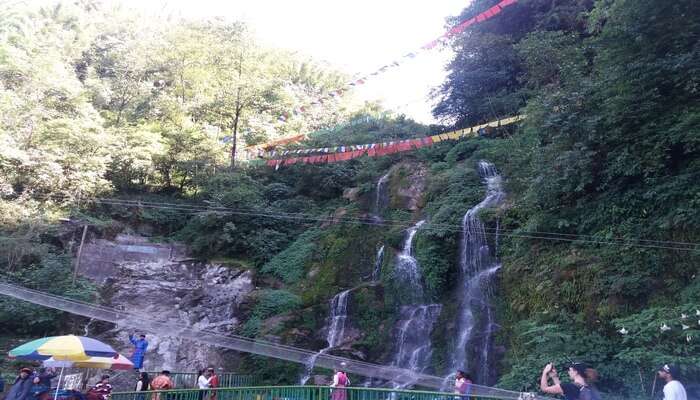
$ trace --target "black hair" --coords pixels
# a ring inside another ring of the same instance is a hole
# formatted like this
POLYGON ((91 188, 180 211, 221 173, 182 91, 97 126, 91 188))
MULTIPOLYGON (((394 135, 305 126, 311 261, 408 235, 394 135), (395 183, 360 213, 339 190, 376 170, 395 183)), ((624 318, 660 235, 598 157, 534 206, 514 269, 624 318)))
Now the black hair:
POLYGON ((109 375, 102 375, 101 378, 101 380, 108 379, 109 379, 109 375))
POLYGON ((170 371, 168 370, 164 370, 160 373, 167 376, 171 375, 170 374, 170 371))

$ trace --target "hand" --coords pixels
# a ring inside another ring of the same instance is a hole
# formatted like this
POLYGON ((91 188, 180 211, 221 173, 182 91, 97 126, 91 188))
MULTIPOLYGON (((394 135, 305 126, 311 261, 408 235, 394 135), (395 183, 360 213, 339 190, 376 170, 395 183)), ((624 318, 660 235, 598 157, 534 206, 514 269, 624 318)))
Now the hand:
POLYGON ((552 371, 554 367, 552 363, 548 363, 544 368, 543 370, 543 374, 547 374, 547 375, 552 371))

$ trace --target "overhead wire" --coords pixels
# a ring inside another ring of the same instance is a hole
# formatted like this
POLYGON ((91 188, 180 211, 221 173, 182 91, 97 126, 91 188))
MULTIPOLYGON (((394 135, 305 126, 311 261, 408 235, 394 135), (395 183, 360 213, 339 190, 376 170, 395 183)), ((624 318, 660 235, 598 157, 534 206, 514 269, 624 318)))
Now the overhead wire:
MULTIPOLYGON (((134 207, 179 211, 189 213, 216 213, 285 220, 290 221, 324 223, 353 223, 371 226, 379 226, 405 228, 412 226, 413 222, 406 220, 387 220, 375 221, 368 218, 347 216, 322 216, 301 213, 267 212, 251 208, 234 208, 221 206, 199 205, 191 205, 174 203, 119 199, 113 198, 93 198, 85 201, 111 206, 134 207)), ((592 244, 626 246, 642 248, 661 249, 685 251, 695 251, 700 250, 700 243, 633 238, 601 238, 596 236, 561 233, 556 232, 526 231, 514 229, 490 228, 484 227, 485 233, 492 236, 499 236, 516 238, 592 244)), ((437 232, 442 231, 458 232, 463 230, 461 225, 442 223, 432 223, 421 228, 421 230, 437 232)))
MULTIPOLYGON (((414 222, 409 220, 394 220, 390 219, 372 220, 366 217, 340 216, 323 216, 302 213, 264 212, 255 208, 235 208, 217 205, 203 205, 135 200, 96 197, 82 200, 88 202, 113 206, 134 207, 180 211, 190 213, 215 213, 300 221, 328 223, 354 223, 372 226, 381 226, 405 228, 412 226, 414 222)), ((691 251, 700 250, 700 243, 636 238, 603 238, 592 235, 512 229, 484 227, 486 234, 518 238, 614 245, 627 245, 635 247, 641 247, 691 251)), ((462 225, 444 223, 430 223, 420 229, 430 231, 463 231, 462 225)), ((44 199, 55 198, 68 198, 67 194, 57 196, 39 196, 44 199)))

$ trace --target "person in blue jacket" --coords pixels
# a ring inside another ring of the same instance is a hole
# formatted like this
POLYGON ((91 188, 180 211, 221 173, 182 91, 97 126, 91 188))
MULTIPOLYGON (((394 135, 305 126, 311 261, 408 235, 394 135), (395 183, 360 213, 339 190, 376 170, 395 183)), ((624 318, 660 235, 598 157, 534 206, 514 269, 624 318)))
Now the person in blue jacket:
POLYGON ((148 345, 145 334, 141 334, 138 340, 135 338, 133 334, 130 334, 129 337, 130 342, 134 345, 134 351, 132 355, 131 360, 133 362, 135 370, 139 370, 143 367, 143 363, 148 345))
POLYGON ((32 390, 33 384, 32 370, 28 368, 22 368, 19 375, 14 382, 14 383, 7 394, 4 400, 32 400, 33 398, 32 390))

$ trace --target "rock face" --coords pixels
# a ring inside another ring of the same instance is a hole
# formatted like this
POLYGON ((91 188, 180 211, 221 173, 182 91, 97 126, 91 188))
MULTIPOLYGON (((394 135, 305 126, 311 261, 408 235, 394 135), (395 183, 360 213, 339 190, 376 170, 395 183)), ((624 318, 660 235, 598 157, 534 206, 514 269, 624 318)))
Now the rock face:
MULTIPOLYGON (((187 257, 186 247, 179 245, 150 243, 145 237, 119 235, 114 241, 98 240, 85 245, 81 259, 81 274, 103 284, 103 300, 106 305, 133 313, 146 319, 153 318, 185 324, 195 329, 225 334, 230 332, 238 325, 241 306, 254 288, 253 275, 250 271, 229 268, 220 265, 203 263, 187 257)), ((145 369, 151 371, 166 369, 177 371, 192 371, 208 365, 222 367, 226 358, 228 370, 233 352, 185 340, 159 332, 155 333, 146 332, 149 345, 144 365, 145 369)), ((118 326, 100 334, 103 339, 114 344, 115 348, 127 356, 131 355, 132 347, 128 340, 129 327, 118 326)))

